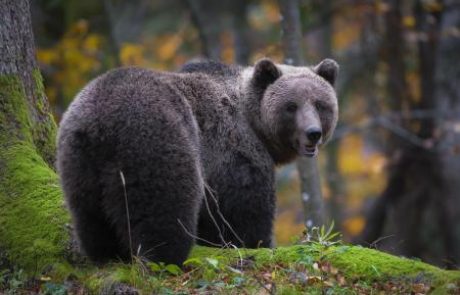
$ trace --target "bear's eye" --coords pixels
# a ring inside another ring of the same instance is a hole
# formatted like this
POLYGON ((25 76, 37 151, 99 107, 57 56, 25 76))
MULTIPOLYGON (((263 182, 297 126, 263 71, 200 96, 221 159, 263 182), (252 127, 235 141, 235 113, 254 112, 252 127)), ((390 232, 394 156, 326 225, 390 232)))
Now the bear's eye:
POLYGON ((320 101, 316 101, 315 103, 316 109, 317 107, 318 112, 322 113, 322 112, 326 113, 330 111, 330 108, 328 104, 324 102, 320 101))
POLYGON ((297 104, 295 103, 288 103, 286 107, 287 112, 292 113, 296 112, 298 107, 297 108, 297 104))

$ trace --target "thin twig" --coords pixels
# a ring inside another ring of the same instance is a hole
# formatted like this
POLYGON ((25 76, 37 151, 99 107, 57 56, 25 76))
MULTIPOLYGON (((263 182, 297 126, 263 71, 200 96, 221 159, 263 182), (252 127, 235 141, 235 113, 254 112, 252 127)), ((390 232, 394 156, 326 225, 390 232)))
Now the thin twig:
MULTIPOLYGON (((211 211, 207 198, 206 194, 204 197, 204 199, 205 203, 207 211, 208 211, 209 215, 215 226, 218 232, 220 238, 224 246, 227 243, 224 238, 220 228, 216 220, 211 211)), ((206 185, 205 186, 206 188, 206 185)))
POLYGON ((129 242, 130 256, 133 263, 133 255, 132 242, 131 231, 130 218, 129 211, 127 194, 125 177, 124 176, 123 172, 121 170, 119 171, 123 187, 124 193, 125 206, 126 210, 127 222, 128 232, 129 242))
POLYGON ((391 234, 393 235, 383 236, 385 237, 380 237, 371 243, 369 245, 370 248, 378 249, 377 247, 378 243, 386 239, 394 237, 395 235, 391 234))
POLYGON ((206 183, 205 184, 204 183, 206 191, 207 190, 214 201, 216 205, 217 210, 216 210, 218 214, 221 218, 224 223, 232 233, 238 240, 241 244, 243 248, 245 247, 245 243, 244 242, 235 231, 233 228, 223 215, 221 211, 217 200, 211 187, 206 183))
POLYGON ((216 247, 221 247, 222 245, 208 241, 205 239, 199 237, 189 232, 187 229, 180 220, 181 219, 177 219, 178 223, 182 226, 183 229, 188 235, 196 240, 200 240, 201 241, 209 244, 216 247))

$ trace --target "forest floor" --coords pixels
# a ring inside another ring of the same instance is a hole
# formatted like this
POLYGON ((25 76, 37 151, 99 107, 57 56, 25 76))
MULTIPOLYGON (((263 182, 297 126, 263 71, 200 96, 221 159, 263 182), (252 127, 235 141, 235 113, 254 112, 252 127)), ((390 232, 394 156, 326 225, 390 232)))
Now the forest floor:
POLYGON ((182 268, 175 266, 142 261, 136 257, 131 264, 114 263, 101 267, 97 267, 88 263, 73 265, 61 263, 51 267, 41 274, 36 274, 32 278, 19 269, 6 269, 0 272, 0 294, 176 294, 374 294, 460 294, 460 271, 452 271, 444 270, 417 260, 398 257, 371 249, 334 242, 331 233, 323 233, 312 239, 293 246, 270 249, 261 249, 211 248, 196 246, 182 268))

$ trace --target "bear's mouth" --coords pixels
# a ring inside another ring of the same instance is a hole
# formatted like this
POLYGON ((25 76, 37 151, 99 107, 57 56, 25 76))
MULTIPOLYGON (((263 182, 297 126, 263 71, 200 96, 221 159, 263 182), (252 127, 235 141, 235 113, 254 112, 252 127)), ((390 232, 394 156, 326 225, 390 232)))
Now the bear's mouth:
POLYGON ((295 143, 296 148, 295 148, 300 156, 313 157, 317 155, 318 153, 318 145, 304 144, 300 144, 299 139, 298 141, 296 138, 295 143))
POLYGON ((303 156, 312 157, 313 157, 317 155, 318 149, 316 145, 305 145, 302 149, 300 154, 303 156))

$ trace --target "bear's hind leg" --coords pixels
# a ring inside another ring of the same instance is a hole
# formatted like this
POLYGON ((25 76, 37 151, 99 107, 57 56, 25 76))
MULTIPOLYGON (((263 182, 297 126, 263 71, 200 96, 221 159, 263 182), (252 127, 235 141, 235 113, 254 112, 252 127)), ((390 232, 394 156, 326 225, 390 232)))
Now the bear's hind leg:
POLYGON ((116 229, 120 241, 124 249, 149 260, 180 265, 186 259, 193 244, 196 231, 199 207, 203 196, 203 182, 200 168, 199 155, 193 142, 177 131, 172 130, 170 135, 175 141, 160 143, 158 137, 142 138, 145 149, 139 149, 134 138, 119 149, 131 151, 119 157, 121 166, 118 171, 112 171, 103 177, 105 181, 104 201, 103 205, 104 212, 116 229))
POLYGON ((83 132, 71 131, 62 132, 58 148, 57 164, 62 184, 67 205, 71 213, 75 234, 81 251, 85 254, 93 261, 102 263, 123 256, 114 229, 110 225, 102 210, 100 201, 102 196, 102 189, 100 181, 98 168, 102 164, 95 164, 94 157, 89 156, 91 149, 87 136, 83 132))
POLYGON ((74 219, 75 229, 79 242, 79 244, 86 256, 88 256, 93 262, 100 263, 104 263, 113 260, 119 259, 125 261, 129 259, 129 254, 122 250, 115 232, 107 222, 103 216, 101 216, 101 212, 90 212, 86 211, 74 219))

